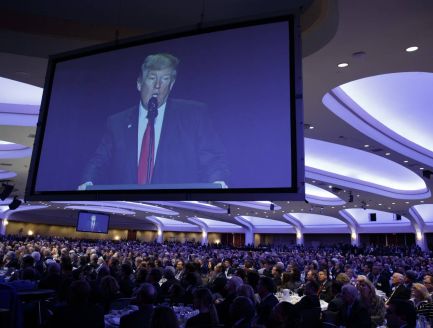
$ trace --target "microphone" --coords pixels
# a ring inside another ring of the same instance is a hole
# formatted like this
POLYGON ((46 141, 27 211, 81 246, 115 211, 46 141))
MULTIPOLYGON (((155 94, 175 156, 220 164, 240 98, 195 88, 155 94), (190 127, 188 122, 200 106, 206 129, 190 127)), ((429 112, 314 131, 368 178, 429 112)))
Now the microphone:
POLYGON ((149 99, 147 108, 148 110, 147 118, 150 120, 151 120, 155 119, 158 114, 158 110, 157 112, 158 106, 158 100, 156 96, 154 96, 149 99))

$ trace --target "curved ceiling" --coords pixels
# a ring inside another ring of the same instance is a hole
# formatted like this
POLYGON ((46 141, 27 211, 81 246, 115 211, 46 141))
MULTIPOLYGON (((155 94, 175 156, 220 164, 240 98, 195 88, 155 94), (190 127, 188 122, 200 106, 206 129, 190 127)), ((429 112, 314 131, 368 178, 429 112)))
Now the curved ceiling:
POLYGON ((346 203, 346 202, 339 197, 332 193, 324 189, 308 183, 306 183, 305 186, 306 200, 311 203, 321 205, 329 205, 327 206, 336 205, 342 205, 346 203))
POLYGON ((420 205, 416 205, 412 207, 422 219, 426 224, 433 224, 433 204, 422 204, 420 205))
POLYGON ((339 219, 335 217, 325 215, 308 213, 290 213, 289 215, 293 217, 299 221, 304 227, 323 227, 321 228, 336 226, 347 226, 346 224, 339 219))
POLYGON ((331 183, 335 183, 352 188, 376 193, 384 196, 402 199, 420 199, 429 197, 431 195, 423 179, 412 171, 401 165, 385 158, 371 153, 354 148, 315 139, 305 138, 305 155, 306 177, 313 179, 317 179, 331 183))
POLYGON ((401 225, 410 225, 410 221, 405 217, 401 215, 401 220, 397 220, 396 214, 379 210, 373 209, 366 209, 366 210, 358 208, 352 208, 348 209, 341 210, 348 214, 355 219, 357 223, 361 226, 368 225, 394 225, 392 226, 401 225), (370 214, 376 213, 376 221, 370 221, 370 214))
POLYGON ((386 146, 411 158, 429 165, 433 165, 433 134, 429 117, 433 116, 433 94, 430 89, 433 84, 433 73, 427 72, 397 72, 367 77, 346 83, 335 88, 324 96, 323 102, 332 112, 363 133, 370 137, 375 139, 386 146))
POLYGON ((3 125, 28 126, 36 126, 38 118, 43 89, 29 84, 2 77, 0 75, 0 124, 3 125))

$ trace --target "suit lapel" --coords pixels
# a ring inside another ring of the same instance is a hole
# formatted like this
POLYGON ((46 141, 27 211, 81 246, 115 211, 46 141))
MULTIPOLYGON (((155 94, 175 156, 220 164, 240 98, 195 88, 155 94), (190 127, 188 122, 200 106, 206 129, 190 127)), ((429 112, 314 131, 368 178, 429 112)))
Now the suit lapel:
POLYGON ((128 116, 127 116, 123 127, 125 135, 125 145, 123 151, 124 154, 123 159, 125 163, 126 168, 125 173, 128 178, 129 183, 137 183, 137 166, 139 153, 138 152, 138 126, 139 108, 135 107, 130 111, 128 116), (138 154, 135 156, 131 156, 131 154, 138 154))

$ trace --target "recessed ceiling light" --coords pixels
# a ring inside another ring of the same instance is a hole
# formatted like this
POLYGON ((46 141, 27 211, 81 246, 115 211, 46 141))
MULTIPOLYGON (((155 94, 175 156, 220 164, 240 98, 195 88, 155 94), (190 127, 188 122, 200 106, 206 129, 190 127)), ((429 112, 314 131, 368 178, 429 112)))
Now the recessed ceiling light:
POLYGON ((404 203, 408 204, 411 202, 407 201, 404 203))
POLYGON ((334 187, 331 185, 329 185, 328 188, 330 188, 330 189, 334 187))
POLYGON ((388 152, 384 154, 387 156, 392 155, 390 154, 392 153, 388 152))
POLYGON ((406 47, 406 52, 413 52, 418 50, 419 48, 416 46, 412 46, 407 48, 406 47))
POLYGON ((424 203, 424 201, 422 200, 419 202, 424 203))
POLYGON ((367 148, 371 146, 369 144, 365 144, 364 147, 367 148))
POLYGON ((316 180, 312 180, 312 183, 316 183, 316 180))
POLYGON ((392 201, 392 205, 395 205, 397 203, 393 202, 392 201))
POLYGON ((345 63, 341 63, 337 65, 339 68, 344 68, 349 66, 349 64, 344 62, 345 63))
POLYGON ((404 163, 408 163, 408 160, 404 160, 404 163))
POLYGON ((314 126, 310 125, 309 128, 310 130, 314 129, 314 126))
POLYGON ((424 170, 424 167, 421 167, 418 169, 423 170, 424 170))
POLYGON ((377 204, 380 206, 382 206, 382 203, 377 204))
POLYGON ((333 205, 331 208, 335 208, 333 205))

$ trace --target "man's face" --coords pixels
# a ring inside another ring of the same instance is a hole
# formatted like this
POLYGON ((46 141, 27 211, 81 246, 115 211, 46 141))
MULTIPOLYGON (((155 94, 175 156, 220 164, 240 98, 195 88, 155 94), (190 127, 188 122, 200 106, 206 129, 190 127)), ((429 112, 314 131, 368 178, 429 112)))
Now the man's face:
POLYGON ((321 270, 318 274, 318 278, 320 282, 324 282, 327 278, 327 275, 322 271, 321 270))
POLYGON ((401 282, 400 281, 399 277, 394 274, 393 276, 392 274, 391 281, 393 285, 397 285, 401 282))
POLYGON ((175 81, 173 77, 173 73, 174 73, 172 68, 167 68, 159 70, 147 70, 140 79, 140 76, 137 81, 137 88, 140 93, 142 106, 147 109, 148 101, 153 97, 157 97, 158 102, 158 106, 163 105, 166 101, 175 81))
POLYGON ((423 282, 424 285, 430 293, 431 292, 433 291, 432 277, 428 275, 426 275, 425 277, 424 275, 423 282))
POLYGON ((179 261, 176 266, 176 269, 180 271, 183 270, 183 262, 179 261))

